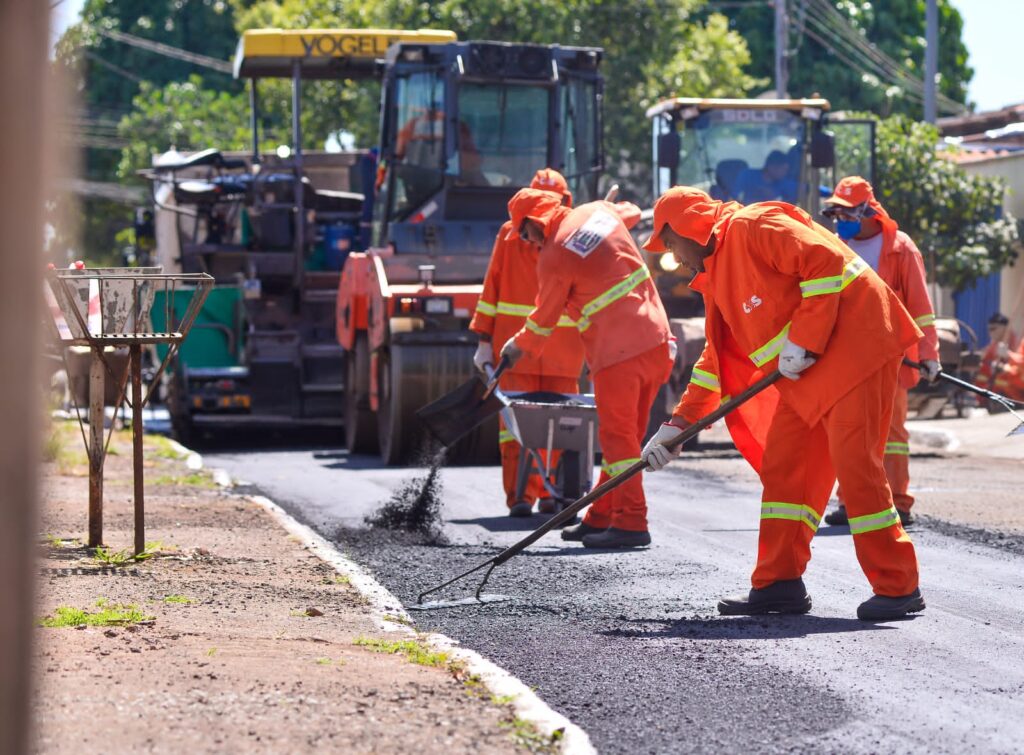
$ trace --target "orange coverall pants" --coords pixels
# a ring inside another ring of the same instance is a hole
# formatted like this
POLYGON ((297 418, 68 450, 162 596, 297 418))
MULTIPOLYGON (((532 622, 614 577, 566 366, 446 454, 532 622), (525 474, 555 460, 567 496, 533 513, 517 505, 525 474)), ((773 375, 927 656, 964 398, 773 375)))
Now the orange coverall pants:
MULTIPOLYGON (((914 504, 914 497, 908 493, 909 485, 909 432, 906 427, 906 421, 908 410, 908 389, 897 386, 884 454, 884 466, 895 506, 898 510, 908 512, 914 504)), ((844 492, 841 486, 836 494, 841 504, 846 505, 844 492)))
MULTIPOLYGON (((508 372, 499 379, 500 388, 504 391, 546 391, 567 394, 579 393, 577 378, 508 372)), ((517 501, 515 497, 521 447, 504 425, 504 421, 500 421, 500 433, 499 437, 503 484, 506 495, 506 503, 510 509, 517 501)), ((543 485, 540 474, 531 474, 522 500, 533 503, 537 500, 550 497, 543 485)), ((547 464, 552 467, 558 463, 559 453, 554 450, 551 460, 547 464)), ((546 458, 546 451, 541 451, 542 458, 546 458)))
POLYGON ((796 579, 802 575, 810 558, 810 546, 837 477, 843 490, 857 557, 875 594, 894 597, 906 595, 918 588, 918 566, 914 546, 901 525, 887 480, 883 457, 889 431, 899 361, 894 361, 875 372, 838 401, 813 428, 808 426, 784 403, 780 403, 769 429, 761 474, 764 487, 757 562, 752 577, 753 586, 760 589, 778 580, 796 579))
MULTIPOLYGON (((599 484, 615 476, 639 460, 652 406, 660 387, 667 381, 672 367, 667 344, 662 344, 635 357, 600 370, 593 377, 599 427, 598 432, 603 458, 599 484)), ((610 527, 632 531, 647 531, 647 510, 641 475, 637 475, 590 506, 584 518, 585 524, 602 529, 610 527)))

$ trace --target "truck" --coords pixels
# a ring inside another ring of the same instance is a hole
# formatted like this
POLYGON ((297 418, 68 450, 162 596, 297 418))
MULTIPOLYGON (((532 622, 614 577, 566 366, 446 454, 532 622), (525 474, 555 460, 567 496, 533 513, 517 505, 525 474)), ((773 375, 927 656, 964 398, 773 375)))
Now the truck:
MULTIPOLYGON (((398 44, 388 49, 383 83, 380 151, 369 249, 349 255, 338 286, 336 334, 346 353, 345 433, 347 449, 354 453, 378 453, 388 465, 411 461, 421 451, 425 433, 414 411, 470 378, 476 337, 468 330, 498 230, 507 217, 507 202, 542 167, 551 166, 563 172, 578 203, 598 199, 598 179, 602 170, 600 49, 496 42, 455 42, 446 44, 398 44)), ((459 443, 450 457, 459 461, 481 463, 497 459, 497 426, 488 422, 459 443)))
MULTIPOLYGON (((156 213, 157 262, 169 270, 211 273, 217 282, 185 348, 167 375, 167 401, 176 435, 246 426, 324 426, 343 430, 351 452, 378 453, 388 464, 412 461, 425 441, 414 411, 469 377, 476 338, 468 330, 497 231, 507 216, 507 201, 541 166, 560 168, 580 202, 595 199, 602 166, 600 49, 491 42, 458 42, 455 34, 445 30, 263 29, 244 32, 233 63, 236 76, 249 82, 252 148, 241 154, 212 148, 189 154, 170 153, 157 157, 149 170, 156 213), (381 81, 378 146, 374 150, 308 151, 302 147, 302 91, 307 80, 381 81), (262 152, 261 83, 278 78, 291 83, 291 143, 262 152)), ((464 462, 495 459, 497 426, 491 422, 463 441, 451 456, 464 462)))

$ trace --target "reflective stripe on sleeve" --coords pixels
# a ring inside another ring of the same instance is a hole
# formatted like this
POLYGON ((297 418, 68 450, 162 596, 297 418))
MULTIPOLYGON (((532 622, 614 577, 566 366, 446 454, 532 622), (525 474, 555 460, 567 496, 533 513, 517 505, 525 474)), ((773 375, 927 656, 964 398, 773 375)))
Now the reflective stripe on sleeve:
POLYGON ((894 442, 887 442, 886 444, 884 453, 887 455, 900 455, 909 456, 909 447, 908 443, 894 442))
POLYGON ((506 429, 502 429, 499 433, 499 445, 516 441, 515 437, 510 431, 506 429))
POLYGON ((557 327, 570 327, 575 328, 580 327, 578 323, 567 315, 562 315, 557 323, 557 327))
POLYGON ((781 352, 783 339, 787 336, 791 326, 791 322, 786 324, 780 333, 760 348, 748 356, 756 366, 761 367, 777 356, 781 352))
POLYGON ((933 313, 929 313, 915 318, 915 323, 920 327, 925 327, 934 326, 936 317, 933 313))
POLYGON ((689 382, 696 385, 715 392, 720 392, 720 382, 717 376, 711 373, 695 367, 692 372, 691 378, 689 382))
POLYGON ((638 458, 630 458, 615 462, 602 464, 602 470, 610 477, 614 477, 625 471, 631 466, 641 460, 638 458))
POLYGON ((544 337, 549 337, 554 330, 551 328, 545 328, 540 326, 531 319, 527 318, 525 325, 527 329, 537 335, 544 337))
POLYGON ((815 533, 820 523, 820 517, 815 510, 806 505, 780 502, 770 502, 766 501, 762 503, 760 519, 778 519, 802 522, 815 533))
POLYGON ((484 315, 493 317, 496 313, 497 309, 494 304, 489 303, 482 300, 478 300, 476 308, 476 311, 484 315))
POLYGON ((526 317, 532 313, 535 308, 533 305, 526 305, 507 302, 499 301, 496 308, 498 314, 526 317))
POLYGON ((881 512, 857 517, 850 517, 849 522, 850 530, 852 535, 862 534, 887 528, 900 522, 898 511, 893 506, 881 512))
POLYGON ((650 270, 644 266, 639 268, 626 278, 614 286, 590 301, 581 310, 582 316, 579 322, 579 327, 582 332, 590 327, 590 317, 628 294, 639 285, 650 278, 650 270))
POLYGON ((869 267, 861 257, 856 257, 845 265, 842 275, 819 278, 800 282, 801 295, 805 298, 819 295, 839 293, 843 290, 857 277, 869 267))

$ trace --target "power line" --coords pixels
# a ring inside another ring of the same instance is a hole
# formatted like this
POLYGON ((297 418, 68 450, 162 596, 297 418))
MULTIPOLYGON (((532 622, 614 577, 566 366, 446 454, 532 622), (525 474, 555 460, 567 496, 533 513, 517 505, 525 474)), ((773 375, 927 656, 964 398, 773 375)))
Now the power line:
MULTIPOLYGON (((806 0, 802 4, 819 27, 819 31, 845 39, 858 53, 866 58, 865 63, 876 69, 874 75, 884 80, 892 80, 906 88, 923 95, 925 87, 924 82, 909 68, 869 42, 860 31, 828 0, 806 0)), ((953 112, 962 112, 967 109, 960 103, 941 93, 939 99, 946 110, 953 112)))
POLYGON ((84 53, 87 58, 121 76, 136 83, 141 83, 143 79, 127 70, 108 61, 88 50, 84 53))
POLYGON ((96 29, 98 34, 110 39, 157 54, 191 63, 191 64, 229 75, 233 73, 233 68, 231 63, 208 56, 192 52, 116 30, 96 29))

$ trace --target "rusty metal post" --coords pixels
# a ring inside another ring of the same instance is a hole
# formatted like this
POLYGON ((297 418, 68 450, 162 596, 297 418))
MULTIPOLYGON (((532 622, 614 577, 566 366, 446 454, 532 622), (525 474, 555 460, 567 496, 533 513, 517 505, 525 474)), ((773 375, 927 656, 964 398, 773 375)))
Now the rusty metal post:
POLYGON ((144 496, 143 436, 143 400, 141 374, 141 345, 130 345, 131 392, 133 447, 134 489, 134 553, 139 556, 145 549, 144 496))
POLYGON ((97 348, 92 348, 90 368, 89 391, 89 503, 88 546, 94 548, 103 544, 103 472, 105 452, 104 421, 105 389, 104 385, 105 367, 97 348))

